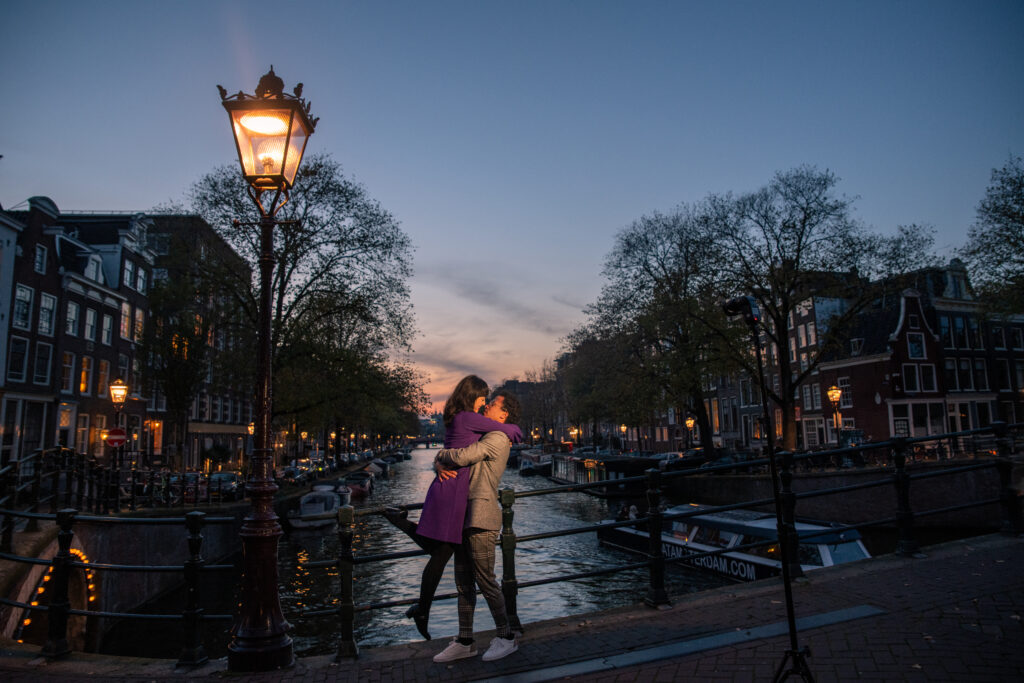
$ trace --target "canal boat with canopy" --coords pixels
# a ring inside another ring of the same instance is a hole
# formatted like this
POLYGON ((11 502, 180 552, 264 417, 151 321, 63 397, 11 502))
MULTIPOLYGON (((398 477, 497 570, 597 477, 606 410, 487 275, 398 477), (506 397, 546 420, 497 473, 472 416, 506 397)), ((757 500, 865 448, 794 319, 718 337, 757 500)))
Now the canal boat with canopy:
MULTIPOLYGON (((708 513, 675 520, 666 520, 662 538, 662 551, 666 559, 683 557, 724 550, 721 554, 700 556, 683 562, 689 566, 711 571, 738 581, 750 581, 780 575, 781 566, 775 513, 744 509, 708 513), (761 543, 753 547, 739 547, 761 543)), ((856 530, 833 530, 826 524, 797 521, 795 526, 799 537, 798 556, 801 567, 805 572, 871 557, 856 530)), ((644 521, 634 526, 598 529, 597 536, 602 545, 645 554, 649 552, 649 536, 644 521)), ((708 508, 700 505, 691 504, 670 508, 663 514, 668 515, 708 508)))

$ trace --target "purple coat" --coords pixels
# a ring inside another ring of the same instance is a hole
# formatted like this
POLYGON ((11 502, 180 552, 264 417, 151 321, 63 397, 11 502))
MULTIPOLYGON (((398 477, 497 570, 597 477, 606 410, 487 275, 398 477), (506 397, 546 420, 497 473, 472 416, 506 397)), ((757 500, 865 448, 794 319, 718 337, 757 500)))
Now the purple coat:
MULTIPOLYGON (((470 467, 457 469, 457 476, 446 480, 435 477, 427 492, 417 530, 420 535, 437 540, 457 544, 462 542, 462 532, 467 505, 470 475, 470 467)), ((479 440, 484 434, 494 431, 504 432, 514 444, 523 440, 519 426, 500 423, 473 412, 465 411, 457 414, 446 431, 444 448, 464 448, 479 440)))

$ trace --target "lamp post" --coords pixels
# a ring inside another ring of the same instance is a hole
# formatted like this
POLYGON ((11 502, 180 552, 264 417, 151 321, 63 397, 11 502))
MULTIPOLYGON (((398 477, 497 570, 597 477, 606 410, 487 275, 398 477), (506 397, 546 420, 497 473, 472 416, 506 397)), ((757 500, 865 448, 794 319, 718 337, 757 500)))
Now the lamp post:
POLYGON ((687 450, 691 449, 693 446, 693 436, 692 432, 695 425, 695 420, 692 416, 688 416, 685 420, 685 424, 687 431, 687 450))
POLYGON ((774 681, 783 681, 791 674, 796 674, 806 681, 814 680, 807 663, 808 648, 799 648, 792 591, 790 560, 794 557, 791 547, 791 526, 785 522, 782 510, 783 503, 775 450, 774 435, 769 412, 768 392, 765 378, 758 326, 761 322, 760 310, 752 296, 742 296, 721 303, 723 311, 729 317, 741 315, 749 328, 754 348, 761 394, 763 430, 766 438, 776 520, 776 528, 781 554, 781 566, 790 646, 775 674, 774 681), (791 662, 789 669, 786 662, 791 662))
POLYGON ((270 469, 273 456, 271 428, 271 319, 272 283, 275 264, 273 237, 276 213, 287 201, 309 137, 313 132, 318 119, 309 117, 309 105, 301 97, 302 85, 295 86, 294 95, 283 94, 284 83, 271 70, 261 78, 253 96, 240 92, 232 96, 218 84, 222 103, 229 116, 243 177, 248 184, 247 191, 260 212, 260 287, 256 390, 257 418, 255 425, 256 446, 251 457, 252 474, 249 484, 251 507, 240 532, 243 550, 243 572, 239 611, 231 628, 232 640, 228 647, 228 666, 231 671, 266 671, 292 666, 294 659, 290 628, 281 611, 278 587, 277 544, 282 531, 272 504, 277 487, 271 477, 270 469))
MULTIPOLYGON (((120 414, 123 409, 128 393, 128 385, 120 379, 116 379, 110 384, 108 389, 115 412, 115 428, 121 428, 120 414)), ((122 440, 114 449, 113 459, 114 463, 114 506, 115 512, 120 510, 120 480, 124 441, 122 440)))
POLYGON ((828 399, 832 405, 833 411, 833 430, 835 434, 837 445, 839 441, 839 434, 841 425, 839 412, 838 408, 842 393, 842 390, 833 384, 826 392, 828 399))
POLYGON ((627 427, 624 423, 620 425, 621 443, 620 445, 622 451, 625 451, 626 441, 625 442, 627 427))

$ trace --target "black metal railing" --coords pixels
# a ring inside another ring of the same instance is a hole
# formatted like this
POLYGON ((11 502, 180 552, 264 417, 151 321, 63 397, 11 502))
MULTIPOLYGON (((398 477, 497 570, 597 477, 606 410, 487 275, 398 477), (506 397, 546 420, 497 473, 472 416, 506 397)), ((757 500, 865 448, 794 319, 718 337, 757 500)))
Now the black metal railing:
MULTIPOLYGON (((896 527, 899 536, 894 551, 911 557, 919 552, 915 522, 922 517, 999 504, 1003 532, 1022 533, 1020 492, 1013 488, 1012 429, 1002 422, 987 428, 927 437, 905 438, 813 453, 778 453, 782 532, 791 536, 789 556, 781 558, 797 577, 802 569, 796 553, 798 542, 818 535, 883 525, 896 527), (894 488, 896 513, 860 523, 829 527, 826 531, 797 534, 795 520, 799 501, 815 497, 841 495, 860 490, 888 486, 894 488), (887 476, 843 486, 795 492, 791 484, 800 465, 811 470, 816 462, 870 453, 883 453, 887 476), (996 469, 999 489, 984 499, 954 501, 940 508, 912 509, 910 492, 912 484, 984 469, 996 469), (975 439, 986 437, 986 451, 976 458, 936 470, 907 469, 915 448, 952 439, 975 439)), ((754 470, 768 466, 767 457, 740 463, 664 472, 652 469, 639 476, 564 485, 529 491, 501 490, 502 526, 498 542, 502 555, 502 588, 512 629, 524 631, 516 608, 518 591, 536 586, 647 569, 643 601, 651 606, 666 605, 665 568, 670 565, 779 543, 772 539, 711 551, 666 558, 662 551, 662 534, 666 523, 692 516, 741 508, 773 506, 773 496, 670 514, 662 513, 662 487, 671 480, 745 468, 754 470), (516 573, 516 550, 519 545, 557 537, 644 524, 650 541, 646 557, 636 562, 520 581, 516 573), (516 536, 514 527, 516 499, 599 489, 612 484, 642 487, 647 506, 646 514, 639 518, 516 536)), ((50 514, 13 509, 14 493, 4 488, 0 513, 6 517, 56 520, 59 529, 57 554, 50 560, 14 556, 6 544, 0 558, 24 563, 49 565, 54 592, 49 605, 42 607, 3 598, 2 604, 27 611, 45 609, 49 617, 49 635, 42 654, 57 658, 67 653, 68 616, 179 620, 183 629, 181 665, 193 665, 206 660, 201 635, 204 621, 231 619, 230 615, 206 615, 199 603, 199 581, 204 572, 233 569, 232 565, 206 565, 201 554, 203 524, 233 522, 234 517, 206 518, 202 512, 192 512, 183 517, 150 519, 80 515, 76 509, 63 509, 50 514), (66 593, 71 568, 99 571, 181 571, 188 590, 186 609, 179 615, 156 615, 71 609, 66 593), (148 566, 85 563, 75 560, 70 553, 74 526, 80 524, 185 524, 188 535, 189 557, 182 565, 148 566)), ((338 659, 358 656, 354 624, 357 613, 412 604, 418 597, 358 604, 353 590, 355 565, 398 560, 425 554, 420 550, 358 555, 353 550, 355 517, 382 513, 381 508, 356 510, 344 505, 338 512, 338 557, 304 562, 304 569, 337 569, 339 585, 336 606, 288 615, 289 621, 327 617, 338 619, 338 659)), ((54 495, 77 496, 82 491, 54 488, 54 495)), ((436 600, 457 597, 457 592, 437 595, 436 600)), ((401 506, 408 510, 423 507, 418 503, 401 506)), ((38 500, 49 499, 41 488, 38 500)))

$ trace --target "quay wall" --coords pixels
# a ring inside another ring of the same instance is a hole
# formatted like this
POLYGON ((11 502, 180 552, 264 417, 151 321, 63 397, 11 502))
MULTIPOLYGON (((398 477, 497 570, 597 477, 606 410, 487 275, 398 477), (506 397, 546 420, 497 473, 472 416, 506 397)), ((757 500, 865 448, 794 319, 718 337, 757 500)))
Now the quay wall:
MULTIPOLYGON (((796 503, 796 516, 840 523, 854 524, 897 515, 897 499, 893 468, 868 468, 821 472, 796 472, 791 486, 794 492, 800 493, 873 482, 886 482, 870 488, 799 499, 796 503)), ((997 503, 952 513, 919 516, 926 510, 943 508, 967 502, 998 498, 1000 494, 999 476, 994 468, 910 481, 910 505, 915 514, 915 524, 924 527, 997 527, 1003 519, 1003 511, 997 503)), ((680 499, 709 504, 727 504, 739 501, 773 497, 770 476, 766 474, 708 474, 664 479, 663 484, 671 494, 680 499)), ((921 463, 908 466, 907 471, 912 474, 957 467, 974 461, 947 461, 940 463, 921 463)), ((1016 461, 1012 480, 1019 494, 1024 488, 1024 464, 1016 461)))

